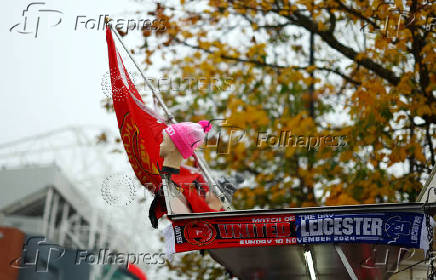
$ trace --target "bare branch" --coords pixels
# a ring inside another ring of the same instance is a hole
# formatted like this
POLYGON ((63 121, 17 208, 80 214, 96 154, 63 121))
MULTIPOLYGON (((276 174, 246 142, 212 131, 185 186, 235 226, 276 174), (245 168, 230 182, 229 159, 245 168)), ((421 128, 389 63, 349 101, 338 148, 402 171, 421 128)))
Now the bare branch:
POLYGON ((294 13, 297 19, 294 23, 295 25, 300 26, 319 35, 323 41, 331 47, 339 52, 348 58, 354 61, 358 64, 373 72, 390 83, 396 85, 400 82, 400 78, 396 76, 394 72, 385 68, 376 62, 368 58, 364 58, 360 60, 356 60, 357 52, 351 48, 339 42, 331 31, 318 30, 318 25, 308 17, 298 13, 294 13))
MULTIPOLYGON (((310 66, 284 66, 271 64, 257 60, 253 60, 234 57, 229 56, 222 54, 220 56, 222 59, 240 62, 253 64, 257 66, 264 67, 268 67, 282 69, 305 70, 310 66)), ((330 72, 336 74, 344 79, 348 82, 356 85, 360 85, 361 83, 348 76, 337 69, 333 69, 326 67, 322 67, 314 66, 316 70, 330 72)), ((201 50, 207 53, 211 54, 215 53, 213 51, 189 44, 177 38, 174 38, 175 41, 186 46, 191 48, 201 50)))

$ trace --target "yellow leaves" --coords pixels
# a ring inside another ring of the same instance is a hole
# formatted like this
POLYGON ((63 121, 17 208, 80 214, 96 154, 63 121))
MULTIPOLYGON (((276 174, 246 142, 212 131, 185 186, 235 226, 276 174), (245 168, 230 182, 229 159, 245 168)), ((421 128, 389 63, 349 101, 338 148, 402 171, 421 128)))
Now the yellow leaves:
POLYGON ((200 59, 201 57, 201 53, 197 51, 197 52, 194 53, 193 56, 195 59, 200 59))
POLYGON ((357 61, 359 61, 365 58, 366 58, 366 56, 365 52, 361 52, 357 54, 354 59, 357 61))
POLYGON ((325 205, 329 206, 332 205, 336 206, 339 205, 350 205, 359 204, 352 196, 348 194, 341 184, 337 185, 336 185, 329 187, 330 191, 330 195, 326 199, 325 205))
POLYGON ((228 108, 230 109, 229 122, 234 125, 238 127, 244 128, 248 125, 252 127, 258 127, 268 125, 270 121, 267 114, 260 106, 256 106, 248 105, 240 99, 234 98, 229 99, 229 104, 228 108))
POLYGON ((312 118, 311 117, 307 117, 306 112, 300 112, 299 114, 294 117, 286 117, 282 118, 281 122, 283 131, 284 130, 290 130, 295 135, 309 135, 314 133, 315 131, 315 125, 312 118))
POLYGON ((279 84, 283 84, 296 83, 303 79, 303 73, 299 72, 301 71, 296 71, 291 68, 287 69, 285 69, 279 73, 279 76, 277 77, 277 81, 279 84))
POLYGON ((241 155, 242 155, 241 158, 244 155, 246 150, 245 144, 241 142, 237 143, 236 147, 233 147, 232 150, 233 151, 238 154, 241 155))
POLYGON ((342 162, 346 162, 352 159, 353 157, 353 152, 351 151, 345 151, 341 153, 340 158, 340 159, 342 162))
POLYGON ((250 124, 257 123, 260 125, 265 125, 269 123, 269 120, 267 115, 265 111, 258 110, 256 107, 252 106, 248 106, 247 108, 246 115, 246 119, 247 123, 252 123, 250 124))
POLYGON ((187 75, 187 76, 191 76, 195 73, 195 69, 191 66, 187 65, 182 68, 184 73, 188 74, 187 75))
POLYGON ((234 125, 239 127, 244 128, 246 127, 245 116, 245 114, 241 112, 233 112, 229 118, 228 119, 230 123, 234 125))
POLYGON ((320 21, 317 22, 318 30, 322 31, 327 29, 326 25, 322 22, 320 21))
POLYGON ((361 204, 357 201, 351 196, 346 193, 342 193, 340 194, 337 200, 337 204, 335 205, 352 205, 361 204))
POLYGON ((418 116, 429 115, 433 114, 432 113, 432 111, 429 105, 422 105, 418 107, 416 112, 418 116))
POLYGON ((193 36, 193 34, 191 32, 184 30, 181 32, 181 35, 185 38, 192 38, 193 36))
POLYGON ((204 49, 208 49, 206 50, 210 49, 210 48, 212 44, 211 42, 198 40, 198 44, 199 48, 204 49))
POLYGON ((285 195, 285 191, 284 189, 280 189, 274 192, 272 192, 271 197, 271 202, 274 203, 279 203, 282 199, 283 201, 283 199, 285 195))
POLYGON ((290 146, 286 148, 285 151, 285 158, 292 158, 294 155, 297 149, 297 147, 290 146))
POLYGON ((320 82, 320 79, 316 77, 313 78, 309 76, 308 77, 304 77, 300 80, 307 85, 319 83, 317 82, 320 82))
POLYGON ((305 208, 306 207, 314 207, 319 206, 313 201, 304 201, 301 206, 301 207, 305 208))
POLYGON ((302 132, 306 132, 306 134, 309 133, 313 133, 315 129, 315 125, 312 118, 310 117, 305 117, 304 119, 303 117, 299 125, 299 130, 302 132))
POLYGON ((432 115, 434 111, 432 109, 430 106, 431 106, 431 104, 427 104, 428 101, 426 97, 422 95, 416 95, 411 101, 410 109, 413 114, 419 116, 432 115))
POLYGON ((151 57, 154 52, 155 51, 147 50, 146 51, 146 56, 145 63, 148 65, 152 65, 152 62, 151 57))
POLYGON ((378 34, 375 41, 375 47, 378 49, 384 49, 388 48, 388 40, 383 36, 384 35, 378 34))
POLYGON ((260 8, 262 8, 264 10, 270 10, 272 9, 274 4, 275 4, 274 1, 263 0, 258 2, 260 2, 260 8))
POLYGON ((257 31, 258 29, 258 25, 254 22, 252 23, 251 24, 252 29, 253 27, 253 31, 257 31))
POLYGON ((285 9, 287 8, 280 10, 279 13, 280 15, 285 16, 289 15, 290 13, 290 12, 289 8, 285 9))
POLYGON ((404 11, 403 1, 401 0, 394 0, 395 6, 396 8, 402 11, 404 11))
POLYGON ((406 72, 402 77, 399 84, 396 87, 397 90, 402 94, 403 94, 407 95, 411 93, 412 88, 412 84, 411 82, 414 75, 414 73, 409 71, 410 72, 406 72))
POLYGON ((316 71, 316 66, 308 66, 307 68, 306 66, 306 71, 310 73, 314 71, 315 69, 316 71))
POLYGON ((407 151, 405 147, 401 147, 398 146, 394 147, 389 157, 389 161, 388 166, 392 166, 393 164, 398 162, 402 162, 406 159, 408 155, 407 151))
POLYGON ((256 197, 254 193, 250 190, 249 192, 246 192, 246 196, 245 200, 246 202, 246 207, 249 208, 254 208, 254 207, 256 203, 256 197))
POLYGON ((213 73, 215 69, 215 65, 214 65, 208 61, 203 61, 199 66, 201 71, 199 72, 202 73, 213 73))
POLYGON ((236 98, 230 98, 228 105, 229 107, 232 111, 239 108, 240 106, 244 106, 245 104, 245 102, 240 99, 236 98))
POLYGON ((416 159, 417 160, 424 163, 427 161, 424 155, 421 147, 419 146, 417 147, 415 147, 414 155, 416 159))
POLYGON ((266 56, 266 45, 265 43, 261 43, 259 44, 255 44, 250 47, 246 55, 251 59, 261 58, 262 56, 266 56))
POLYGON ((258 186, 253 189, 255 190, 253 190, 255 195, 257 196, 261 196, 265 195, 265 188, 262 186, 258 186))

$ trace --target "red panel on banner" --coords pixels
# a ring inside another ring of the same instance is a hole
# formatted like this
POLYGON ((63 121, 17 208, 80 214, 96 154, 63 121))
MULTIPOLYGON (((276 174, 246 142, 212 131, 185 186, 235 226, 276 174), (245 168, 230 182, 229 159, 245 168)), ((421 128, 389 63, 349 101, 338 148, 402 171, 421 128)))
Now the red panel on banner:
POLYGON ((276 246, 296 244, 295 215, 283 214, 278 215, 271 215, 236 217, 223 217, 204 220, 188 220, 174 221, 173 225, 175 237, 175 252, 181 252, 193 250, 216 248, 276 246))

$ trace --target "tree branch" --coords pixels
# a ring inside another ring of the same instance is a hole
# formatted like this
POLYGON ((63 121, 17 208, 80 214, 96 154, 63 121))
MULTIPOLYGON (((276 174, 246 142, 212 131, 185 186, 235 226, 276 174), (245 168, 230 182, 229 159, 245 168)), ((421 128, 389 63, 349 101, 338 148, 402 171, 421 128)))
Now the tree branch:
MULTIPOLYGON (((308 66, 283 66, 271 64, 262 61, 246 59, 228 56, 228 55, 221 54, 220 56, 222 59, 236 61, 238 62, 254 64, 254 65, 262 67, 268 67, 282 69, 288 69, 290 68, 294 70, 306 70, 308 66)), ((357 81, 338 70, 325 67, 321 67, 315 66, 315 69, 321 71, 330 72, 335 74, 341 77, 348 82, 357 85, 362 84, 358 81, 357 81)), ((175 37, 174 36, 174 40, 179 43, 193 49, 198 49, 210 54, 214 54, 213 51, 189 44, 175 37)))
POLYGON ((340 0, 335 0, 336 3, 346 12, 353 15, 366 22, 373 26, 375 30, 379 30, 381 28, 379 27, 378 27, 377 23, 372 20, 371 19, 366 17, 357 10, 354 9, 347 6, 340 0))
POLYGON ((427 123, 426 126, 426 137, 428 144, 431 155, 430 159, 433 167, 435 166, 435 157, 433 144, 433 140, 430 133, 430 123, 427 123))
MULTIPOLYGON (((343 44, 337 40, 333 33, 332 26, 330 26, 330 30, 324 31, 318 29, 318 25, 308 17, 302 14, 298 10, 288 15, 284 15, 278 14, 290 20, 294 25, 303 27, 308 31, 314 32, 316 34, 321 37, 321 39, 331 47, 348 58, 354 61, 359 65, 373 72, 393 85, 397 85, 400 81, 400 78, 396 76, 394 72, 385 68, 376 62, 368 58, 361 59, 356 61, 357 52, 351 48, 343 44)), ((339 5, 345 10, 354 14, 372 25, 379 30, 376 23, 365 17, 358 12, 346 6, 339 0, 337 0, 339 5)), ((333 19, 331 16, 330 23, 332 23, 333 19)), ((276 11, 274 8, 268 11, 276 11)), ((243 7, 247 9, 251 7, 243 7)), ((278 12, 281 9, 277 9, 278 12)))
POLYGON ((390 83, 396 85, 400 82, 400 78, 395 75, 394 72, 387 69, 382 66, 374 61, 368 58, 361 59, 356 61, 357 52, 351 48, 345 45, 338 41, 331 31, 318 30, 318 25, 306 16, 299 13, 294 13, 294 16, 298 19, 295 21, 291 18, 287 16, 295 25, 300 26, 319 35, 323 41, 331 47, 339 52, 348 58, 354 61, 358 64, 373 72, 390 83))

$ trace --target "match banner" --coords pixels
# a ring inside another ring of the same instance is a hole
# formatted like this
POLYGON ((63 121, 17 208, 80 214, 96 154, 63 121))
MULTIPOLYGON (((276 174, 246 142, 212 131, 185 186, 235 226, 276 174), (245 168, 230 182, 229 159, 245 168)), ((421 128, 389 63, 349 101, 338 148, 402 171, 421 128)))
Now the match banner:
POLYGON ((403 246, 409 248, 417 248, 428 249, 426 221, 424 214, 419 213, 403 212, 394 213, 387 212, 385 213, 357 214, 308 214, 302 215, 282 214, 237 216, 197 219, 190 219, 174 221, 164 232, 168 254, 193 250, 238 247, 250 247, 281 246, 299 244, 337 243, 372 243, 403 246))

